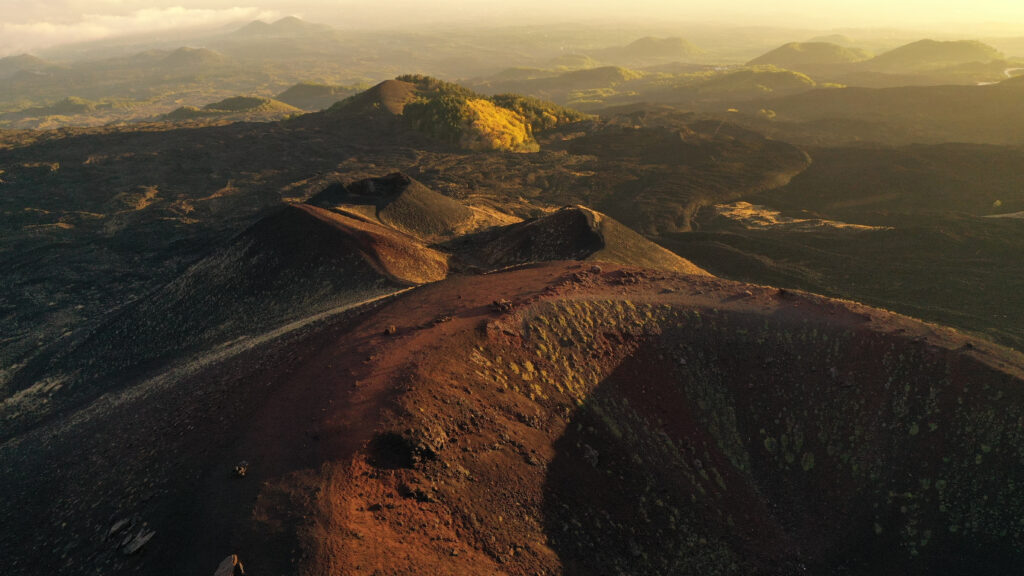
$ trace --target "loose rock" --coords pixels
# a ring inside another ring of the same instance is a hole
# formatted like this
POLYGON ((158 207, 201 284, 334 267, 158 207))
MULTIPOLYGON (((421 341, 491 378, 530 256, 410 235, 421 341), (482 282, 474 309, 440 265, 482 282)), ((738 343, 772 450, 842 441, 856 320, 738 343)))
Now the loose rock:
POLYGON ((244 576, 245 572, 244 567, 237 555, 233 554, 224 559, 219 565, 214 574, 214 576, 244 576))
POLYGON ((150 541, 155 534, 155 531, 146 531, 144 528, 139 531, 139 533, 124 546, 123 551, 124 555, 131 555, 137 552, 150 541))

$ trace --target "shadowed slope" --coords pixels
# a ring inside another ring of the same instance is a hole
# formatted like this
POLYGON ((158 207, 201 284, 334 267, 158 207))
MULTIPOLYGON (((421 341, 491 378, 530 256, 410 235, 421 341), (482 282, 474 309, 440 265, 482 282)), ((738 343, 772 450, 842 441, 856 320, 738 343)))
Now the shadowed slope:
POLYGON ((472 210, 459 202, 436 192, 402 173, 395 173, 384 177, 362 180, 345 186, 340 184, 332 185, 311 198, 308 202, 313 205, 344 210, 377 220, 382 224, 428 241, 450 237, 465 230, 473 221, 474 215, 472 210))
POLYGON ((451 241, 447 245, 467 261, 484 268, 490 269, 534 262, 573 259, 641 266, 653 269, 695 274, 707 274, 703 270, 684 259, 650 241, 605 215, 581 206, 565 208, 537 219, 490 230, 451 241))
POLYGON ((771 136, 794 142, 830 145, 870 142, 892 145, 953 142, 1019 145, 1024 142, 1024 112, 1019 104, 1024 94, 1024 83, 1008 80, 999 84, 982 86, 913 86, 881 89, 861 88, 821 89, 775 99, 761 99, 744 104, 743 111, 752 114, 757 107, 769 108, 776 114, 772 120, 757 119, 749 124, 771 136))
POLYGON ((354 115, 359 116, 375 116, 382 113, 388 116, 399 116, 403 113, 405 106, 417 97, 417 90, 414 84, 398 80, 387 80, 377 85, 372 88, 338 103, 331 107, 331 111, 346 116, 354 115))
POLYGON ((307 83, 298 83, 277 95, 275 99, 300 109, 311 111, 318 111, 327 108, 353 94, 355 88, 342 86, 307 83))

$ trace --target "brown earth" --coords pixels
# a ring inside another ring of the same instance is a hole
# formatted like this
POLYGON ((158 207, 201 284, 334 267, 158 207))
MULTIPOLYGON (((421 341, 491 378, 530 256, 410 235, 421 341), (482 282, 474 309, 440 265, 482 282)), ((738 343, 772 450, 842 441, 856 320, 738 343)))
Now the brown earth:
POLYGON ((862 305, 713 278, 557 261, 494 274, 451 277, 376 307, 309 326, 175 382, 144 382, 67 418, 0 445, 0 490, 11 503, 0 510, 7 573, 211 573, 225 556, 237 552, 251 573, 346 574, 945 574, 1006 572, 1024 558, 1024 532, 1017 517, 1024 495, 1012 479, 1021 476, 1024 357, 986 342, 862 305), (249 464, 244 479, 231 472, 241 459, 249 464))

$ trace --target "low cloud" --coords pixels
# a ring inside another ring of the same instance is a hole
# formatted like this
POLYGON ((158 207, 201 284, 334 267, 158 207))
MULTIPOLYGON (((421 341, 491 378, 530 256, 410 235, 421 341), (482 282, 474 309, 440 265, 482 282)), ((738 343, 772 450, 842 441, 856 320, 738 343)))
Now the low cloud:
POLYGON ((77 22, 67 23, 48 22, 0 23, 0 56, 32 51, 57 45, 111 38, 119 36, 161 32, 180 29, 210 28, 229 24, 233 22, 257 19, 272 19, 279 16, 278 12, 267 11, 252 7, 236 7, 221 9, 201 9, 176 7, 142 9, 123 15, 101 14, 85 14, 77 22))

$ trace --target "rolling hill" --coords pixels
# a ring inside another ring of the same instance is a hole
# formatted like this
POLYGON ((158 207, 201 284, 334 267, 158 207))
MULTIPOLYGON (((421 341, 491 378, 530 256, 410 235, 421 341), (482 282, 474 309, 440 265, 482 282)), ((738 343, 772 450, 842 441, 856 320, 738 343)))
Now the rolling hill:
POLYGON ((442 143, 462 149, 475 151, 536 152, 539 148, 533 133, 585 119, 585 115, 542 100, 509 95, 501 95, 488 98, 459 85, 424 76, 408 75, 384 82, 331 107, 327 112, 338 117, 373 122, 389 127, 392 131, 399 126, 409 128, 442 143))
POLYGON ((0 78, 8 78, 22 72, 33 73, 39 73, 53 67, 52 64, 36 56, 29 54, 22 54, 18 55, 8 56, 0 58, 0 78))
POLYGON ((287 104, 308 111, 318 111, 326 109, 338 102, 356 93, 356 89, 351 87, 309 83, 298 83, 277 95, 274 99, 287 104))
POLYGON ((223 55, 215 51, 204 48, 198 48, 182 47, 168 54, 160 60, 159 66, 171 68, 185 68, 193 70, 198 70, 204 67, 214 66, 224 64, 226 59, 223 55))
POLYGON ((618 62, 634 64, 687 60, 704 52, 690 42, 680 37, 667 37, 663 38, 647 36, 636 40, 624 46, 609 48, 592 54, 599 59, 610 62, 618 62))
POLYGON ((454 251, 460 260, 482 269, 497 269, 536 262, 570 259, 647 267, 651 269, 702 275, 706 272, 638 234, 607 216, 582 206, 564 208, 539 218, 488 230, 449 241, 443 246, 454 251))
POLYGON ((163 120, 178 122, 213 120, 224 122, 253 121, 271 121, 278 120, 303 113, 300 109, 280 101, 272 99, 255 97, 237 96, 212 103, 200 108, 188 106, 179 108, 163 116, 163 120))
POLYGON ((926 39, 902 46, 876 56, 864 65, 870 69, 891 72, 918 72, 961 64, 976 62, 986 62, 1003 59, 1002 54, 992 47, 979 41, 962 40, 954 41, 938 41, 926 39))
POLYGON ((791 70, 802 71, 824 67, 848 64, 868 60, 871 56, 865 51, 854 48, 847 48, 836 44, 824 42, 794 42, 783 45, 747 63, 751 66, 768 65, 791 70))
POLYGON ((466 233, 479 225, 473 210, 457 201, 436 192, 402 173, 395 173, 388 176, 358 181, 348 185, 336 184, 328 187, 308 200, 310 204, 356 214, 401 231, 427 242, 432 242, 466 233))

